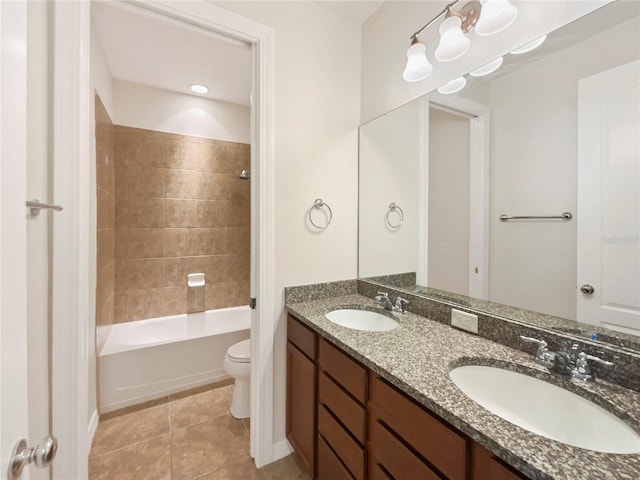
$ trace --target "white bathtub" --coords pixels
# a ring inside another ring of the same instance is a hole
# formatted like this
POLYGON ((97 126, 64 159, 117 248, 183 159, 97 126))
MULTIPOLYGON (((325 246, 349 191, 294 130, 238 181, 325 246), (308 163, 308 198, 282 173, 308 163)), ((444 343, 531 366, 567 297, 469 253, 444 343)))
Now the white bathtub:
POLYGON ((223 363, 228 347, 239 341, 249 338, 251 310, 248 306, 243 306, 190 314, 185 314, 113 325, 99 354, 99 412, 103 413, 161 397, 166 395, 228 378, 223 368, 223 363))

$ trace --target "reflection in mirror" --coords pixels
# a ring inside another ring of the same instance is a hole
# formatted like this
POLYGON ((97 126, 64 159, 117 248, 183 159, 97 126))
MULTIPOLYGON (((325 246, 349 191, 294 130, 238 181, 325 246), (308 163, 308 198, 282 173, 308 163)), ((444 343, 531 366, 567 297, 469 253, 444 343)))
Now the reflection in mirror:
POLYGON ((493 313, 640 351, 640 115, 639 2, 614 2, 550 34, 538 48, 519 55, 507 54, 501 67, 486 76, 467 76, 467 86, 455 95, 429 94, 360 127, 359 232, 359 277, 493 313), (401 207, 405 218, 399 228, 391 227, 397 213, 389 210, 391 202, 401 207), (548 216, 557 218, 500 219, 501 214, 511 217, 548 216), (562 218, 563 212, 571 213, 572 219, 562 218))

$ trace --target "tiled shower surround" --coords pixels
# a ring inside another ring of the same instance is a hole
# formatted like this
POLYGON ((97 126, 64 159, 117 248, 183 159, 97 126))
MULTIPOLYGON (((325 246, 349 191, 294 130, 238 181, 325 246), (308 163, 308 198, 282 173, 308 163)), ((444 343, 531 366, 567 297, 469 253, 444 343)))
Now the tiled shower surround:
POLYGON ((250 145, 126 127, 115 126, 115 298, 114 319, 117 323, 247 304, 249 295, 250 249, 250 182, 239 178, 239 173, 250 165, 250 145), (205 272, 206 287, 187 288, 187 274, 205 272))

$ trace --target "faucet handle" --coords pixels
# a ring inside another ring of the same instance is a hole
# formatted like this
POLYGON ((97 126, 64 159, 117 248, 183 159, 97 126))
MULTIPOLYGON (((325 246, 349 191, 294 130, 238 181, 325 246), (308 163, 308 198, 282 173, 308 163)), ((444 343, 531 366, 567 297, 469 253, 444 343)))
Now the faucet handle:
POLYGON ((586 363, 587 360, 593 361, 601 365, 606 366, 613 366, 614 364, 613 362, 607 361, 595 356, 590 355, 585 353, 586 352, 582 352, 578 354, 578 362, 582 362, 582 364, 586 363))
POLYGON ((388 292, 377 292, 377 295, 376 299, 380 299, 378 297, 384 298, 388 298, 388 292))
POLYGON ((405 311, 405 306, 410 303, 409 301, 399 296, 396 299, 395 305, 396 309, 400 310, 403 314, 405 311))
POLYGON ((521 335, 520 339, 526 342, 533 343, 537 344, 539 346, 539 350, 542 349, 546 349, 548 345, 546 341, 534 338, 521 335))

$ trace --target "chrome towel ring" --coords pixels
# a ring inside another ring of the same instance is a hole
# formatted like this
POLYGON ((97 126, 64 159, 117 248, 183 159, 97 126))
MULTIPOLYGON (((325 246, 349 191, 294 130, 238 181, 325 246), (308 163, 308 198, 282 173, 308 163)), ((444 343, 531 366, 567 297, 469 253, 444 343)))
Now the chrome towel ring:
POLYGON ((315 227, 319 229, 324 229, 329 226, 332 220, 332 211, 329 205, 320 198, 317 198, 314 202, 308 213, 308 218, 311 224, 315 227), (328 211, 328 219, 324 225, 319 225, 315 223, 312 217, 312 210, 317 209, 322 210, 325 206, 328 211))
POLYGON ((391 228, 396 229, 400 227, 403 223, 404 219, 404 213, 401 207, 398 206, 394 201, 389 204, 388 210, 385 217, 387 223, 391 228), (391 221, 390 216, 391 212, 399 212, 398 214, 399 218, 399 222, 395 224, 391 221))

